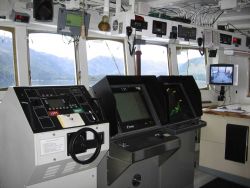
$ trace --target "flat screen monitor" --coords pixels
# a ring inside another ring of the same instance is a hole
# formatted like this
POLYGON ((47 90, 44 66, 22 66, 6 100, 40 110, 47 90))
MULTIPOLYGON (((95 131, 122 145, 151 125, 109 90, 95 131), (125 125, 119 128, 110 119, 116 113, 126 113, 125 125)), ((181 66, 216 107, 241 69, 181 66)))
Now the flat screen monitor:
POLYGON ((213 64, 211 65, 210 66, 209 83, 209 84, 216 85, 233 85, 234 67, 234 65, 230 64, 213 64))
POLYGON ((112 89, 113 93, 116 103, 116 107, 118 115, 119 124, 121 129, 126 132, 132 130, 150 127, 150 126, 154 125, 154 121, 149 109, 148 104, 146 101, 147 100, 145 96, 144 89, 138 86, 134 87, 128 87, 114 88, 112 89))
POLYGON ((194 118, 195 117, 195 113, 187 96, 182 85, 183 84, 175 83, 167 83, 163 85, 166 92, 166 96, 168 97, 168 101, 169 107, 168 105, 169 111, 169 119, 171 123, 174 123, 189 120, 194 118))

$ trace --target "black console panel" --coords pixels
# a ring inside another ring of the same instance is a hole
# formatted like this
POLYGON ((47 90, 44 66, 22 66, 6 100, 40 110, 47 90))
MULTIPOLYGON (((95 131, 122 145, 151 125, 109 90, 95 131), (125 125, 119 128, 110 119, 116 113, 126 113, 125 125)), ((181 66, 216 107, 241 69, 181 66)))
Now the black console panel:
POLYGON ((85 125, 90 125, 104 122, 104 118, 98 102, 92 99, 90 95, 84 86, 47 86, 45 87, 15 87, 14 89, 22 107, 34 133, 44 132, 49 131, 63 129, 62 125, 59 121, 58 116, 60 115, 79 114, 85 125))

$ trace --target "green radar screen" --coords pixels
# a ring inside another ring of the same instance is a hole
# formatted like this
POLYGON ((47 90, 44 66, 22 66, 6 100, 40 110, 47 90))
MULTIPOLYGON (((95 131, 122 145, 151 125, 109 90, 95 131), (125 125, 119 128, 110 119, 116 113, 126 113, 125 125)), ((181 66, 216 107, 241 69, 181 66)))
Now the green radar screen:
POLYGON ((194 118, 194 115, 192 109, 184 92, 184 91, 183 87, 179 84, 171 84, 169 85, 165 85, 166 92, 167 92, 169 107, 169 114, 170 122, 174 123, 194 118))

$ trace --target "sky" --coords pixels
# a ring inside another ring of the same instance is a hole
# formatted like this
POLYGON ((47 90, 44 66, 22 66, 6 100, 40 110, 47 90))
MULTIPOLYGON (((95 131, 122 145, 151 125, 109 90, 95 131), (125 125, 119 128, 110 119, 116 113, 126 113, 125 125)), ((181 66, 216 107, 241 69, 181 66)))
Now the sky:
POLYGON ((54 34, 38 33, 33 33, 29 35, 29 47, 34 50, 51 54, 61 57, 67 58, 73 60, 75 59, 74 47, 74 43, 73 42, 69 43, 69 41, 73 38, 63 36, 61 35, 54 34))
POLYGON ((185 64, 183 63, 187 62, 188 58, 187 60, 187 55, 188 55, 189 59, 201 57, 200 53, 198 52, 200 51, 194 50, 188 50, 188 54, 187 53, 187 51, 185 50, 183 51, 179 54, 177 54, 178 63, 181 64, 185 64))
POLYGON ((12 33, 8 31, 6 31, 0 30, 0 37, 7 37, 11 38, 12 37, 12 33))

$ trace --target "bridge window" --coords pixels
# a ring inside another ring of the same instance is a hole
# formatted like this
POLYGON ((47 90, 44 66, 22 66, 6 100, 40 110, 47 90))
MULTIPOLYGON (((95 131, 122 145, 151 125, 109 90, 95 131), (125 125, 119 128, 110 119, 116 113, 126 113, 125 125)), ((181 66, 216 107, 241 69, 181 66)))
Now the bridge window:
POLYGON ((76 76, 76 68, 75 53, 74 42, 73 38, 63 36, 58 34, 46 33, 29 33, 29 49, 30 61, 31 85, 75 85, 77 81, 76 76))
POLYGON ((205 88, 207 88, 206 79, 206 64, 205 55, 203 56, 202 57, 198 49, 178 49, 177 51, 177 55, 178 67, 179 75, 193 75, 194 79, 195 79, 197 84, 200 89, 205 88))
POLYGON ((89 81, 89 85, 92 86, 106 75, 124 75, 126 74, 125 69, 124 46, 122 42, 109 40, 96 39, 96 40, 92 39, 94 40, 88 40, 87 43, 87 55, 88 67, 89 81))
POLYGON ((141 60, 141 75, 157 75, 155 76, 164 75, 169 75, 168 58, 168 54, 167 47, 164 46, 147 44, 148 45, 141 45, 141 53, 142 51, 141 60))
POLYGON ((246 96, 250 97, 250 61, 248 64, 248 95, 246 96))
POLYGON ((15 70, 16 60, 14 50, 14 31, 13 29, 0 27, 0 89, 7 88, 7 87, 16 85, 15 74, 15 70))

